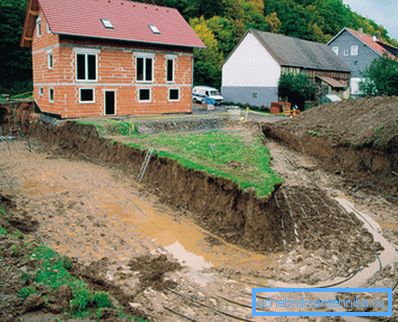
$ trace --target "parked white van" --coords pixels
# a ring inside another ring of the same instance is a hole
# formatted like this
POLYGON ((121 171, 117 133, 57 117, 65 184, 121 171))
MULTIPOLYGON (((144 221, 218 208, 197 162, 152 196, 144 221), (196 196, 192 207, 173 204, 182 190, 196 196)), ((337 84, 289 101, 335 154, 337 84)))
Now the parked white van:
POLYGON ((195 103, 199 103, 203 104, 206 99, 212 99, 215 101, 216 105, 218 105, 222 104, 223 100, 223 98, 220 93, 217 89, 205 86, 197 86, 193 88, 193 102, 195 103))

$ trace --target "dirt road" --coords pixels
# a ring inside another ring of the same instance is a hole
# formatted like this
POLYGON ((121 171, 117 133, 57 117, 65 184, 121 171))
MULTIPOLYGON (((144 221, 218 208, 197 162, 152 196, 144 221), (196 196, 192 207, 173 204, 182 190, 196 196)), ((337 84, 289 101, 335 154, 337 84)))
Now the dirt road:
MULTIPOLYGON (((113 168, 87 161, 77 160, 58 151, 46 150, 36 142, 31 153, 23 142, 10 143, 10 151, 4 141, 0 146, 0 189, 3 194, 12 196, 18 206, 24 209, 40 222, 39 237, 59 252, 87 265, 87 278, 97 282, 105 281, 121 287, 130 305, 141 309, 156 320, 163 321, 251 321, 251 289, 256 286, 271 287, 283 274, 285 282, 297 281, 297 273, 302 264, 294 260, 301 253, 307 255, 306 250, 293 250, 289 253, 257 254, 227 243, 202 229, 188 215, 164 206, 153 196, 146 193, 133 179, 136 174, 127 175, 113 168)), ((270 145, 277 168, 292 185, 295 180, 312 182, 317 178, 322 189, 333 196, 345 194, 336 187, 339 183, 338 178, 331 178, 317 169, 313 163, 276 145, 270 145)), ((395 240, 397 224, 394 207, 379 201, 371 203, 366 197, 360 204, 361 210, 376 214, 374 219, 381 220, 390 237, 395 240)), ((334 267, 310 265, 310 274, 324 275, 319 279, 326 283, 334 267)), ((308 262, 319 262, 322 253, 313 254, 308 262)), ((385 283, 394 282, 394 277, 380 277, 385 283)), ((285 321, 283 317, 274 321, 285 321)))

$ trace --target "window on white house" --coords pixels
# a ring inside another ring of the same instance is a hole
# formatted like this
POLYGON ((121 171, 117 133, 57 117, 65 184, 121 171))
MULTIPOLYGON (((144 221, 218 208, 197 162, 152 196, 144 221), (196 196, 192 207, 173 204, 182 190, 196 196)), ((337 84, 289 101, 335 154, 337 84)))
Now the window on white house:
POLYGON ((178 89, 169 89, 169 101, 179 101, 180 99, 180 90, 178 89))
POLYGON ((151 30, 154 34, 161 34, 161 33, 157 26, 152 24, 150 24, 148 25, 151 30))
POLYGON ((54 90, 55 89, 51 88, 49 90, 49 102, 52 103, 54 102, 54 90))
POLYGON ((332 47, 333 52, 338 56, 339 54, 339 47, 337 46, 333 46, 335 47, 332 47))
POLYGON ((93 89, 80 89, 79 94, 79 102, 82 103, 95 103, 95 90, 93 89))
POLYGON ((43 87, 40 87, 39 90, 39 96, 43 96, 44 94, 44 92, 43 87))
POLYGON ((78 53, 76 56, 76 76, 78 81, 97 81, 97 56, 96 54, 92 54, 78 53))
POLYGON ((106 29, 112 29, 114 28, 112 22, 108 19, 101 19, 101 21, 106 29))
POLYGON ((344 50, 344 54, 343 52, 344 56, 349 56, 349 51, 348 50, 344 50))
POLYGON ((358 52, 359 48, 357 45, 353 45, 352 47, 351 45, 351 56, 358 56, 358 52))
POLYGON ((151 89, 139 89, 139 101, 142 102, 150 102, 151 100, 151 89))
POLYGON ((173 59, 167 59, 167 74, 166 81, 171 83, 174 82, 175 66, 175 60, 173 59))
POLYGON ((54 64, 53 59, 53 54, 52 52, 48 52, 48 69, 53 69, 54 64))
POLYGON ((153 58, 151 57, 137 57, 136 62, 136 80, 139 82, 152 82, 153 80, 153 58))
POLYGON ((42 33, 42 26, 41 19, 39 16, 36 21, 36 27, 37 37, 41 37, 42 33))

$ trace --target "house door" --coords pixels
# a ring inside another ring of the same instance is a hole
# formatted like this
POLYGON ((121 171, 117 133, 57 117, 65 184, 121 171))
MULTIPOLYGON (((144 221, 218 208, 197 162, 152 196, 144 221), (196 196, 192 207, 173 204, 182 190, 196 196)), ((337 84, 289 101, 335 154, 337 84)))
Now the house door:
POLYGON ((105 115, 115 115, 116 113, 116 95, 115 91, 105 91, 105 115))

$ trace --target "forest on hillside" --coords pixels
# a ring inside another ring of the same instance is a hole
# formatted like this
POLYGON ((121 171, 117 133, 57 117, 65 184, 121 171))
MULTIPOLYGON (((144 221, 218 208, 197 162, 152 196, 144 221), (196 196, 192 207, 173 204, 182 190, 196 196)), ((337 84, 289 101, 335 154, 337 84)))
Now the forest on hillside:
MULTIPOLYGON (((201 50, 195 50, 195 83, 219 87, 221 78, 221 66, 232 50, 247 30, 251 28, 278 33, 314 41, 326 42, 344 27, 349 27, 355 29, 362 28, 365 33, 375 35, 394 45, 398 45, 397 41, 389 37, 387 30, 373 21, 354 12, 340 0, 190 0, 137 0, 142 2, 178 8, 204 42, 208 48, 201 50)), ((0 0, 0 28, 1 32, 0 51, 0 92, 21 92, 31 89, 31 59, 29 50, 19 48, 19 42, 22 30, 25 12, 26 0, 0 0)))

